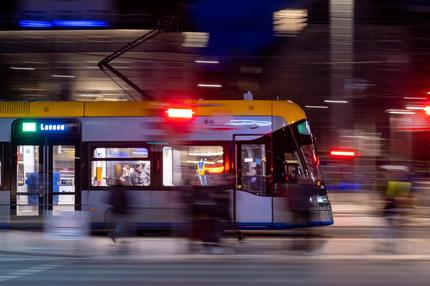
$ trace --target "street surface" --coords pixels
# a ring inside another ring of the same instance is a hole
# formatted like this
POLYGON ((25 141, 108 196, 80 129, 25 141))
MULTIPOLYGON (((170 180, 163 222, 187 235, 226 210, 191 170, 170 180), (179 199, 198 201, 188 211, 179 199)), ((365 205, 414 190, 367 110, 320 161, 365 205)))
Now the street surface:
POLYGON ((301 239, 290 233, 285 236, 276 235, 266 236, 248 235, 244 241, 238 242, 232 238, 223 239, 224 247, 222 252, 200 249, 190 254, 188 250, 188 241, 179 238, 147 236, 123 239, 116 243, 104 236, 92 236, 78 241, 49 238, 46 233, 34 232, 3 231, 0 246, 0 283, 7 285, 119 285, 349 285, 430 285, 430 243, 428 239, 429 231, 425 228, 410 228, 401 233, 402 237, 388 241, 384 237, 386 229, 380 228, 340 228, 333 227, 317 233, 308 240, 301 239), (309 247, 306 251, 296 248, 306 242, 309 247))
POLYGON ((371 258, 360 260, 343 259, 321 260, 311 256, 301 258, 285 256, 235 258, 231 256, 203 256, 178 259, 152 260, 129 260, 125 259, 111 260, 66 259, 62 258, 40 259, 34 257, 16 256, 3 256, 0 260, 0 281, 7 285, 106 285, 280 285, 427 285, 430 278, 429 268, 430 261, 410 260, 406 259, 390 261, 386 257, 382 259, 371 258))

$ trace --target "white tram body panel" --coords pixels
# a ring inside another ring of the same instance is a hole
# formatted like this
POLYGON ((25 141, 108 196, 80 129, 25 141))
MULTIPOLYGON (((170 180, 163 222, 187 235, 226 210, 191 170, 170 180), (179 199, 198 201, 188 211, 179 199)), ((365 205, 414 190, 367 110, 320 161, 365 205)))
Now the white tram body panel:
MULTIPOLYGON (((272 124, 275 120, 277 126, 286 125, 282 118, 272 118, 272 116, 217 116, 215 117, 199 117, 194 120, 192 131, 184 135, 181 140, 197 143, 201 141, 208 142, 233 142, 234 136, 241 135, 247 135, 246 140, 252 140, 272 132, 272 124), (248 134, 260 134, 250 136, 248 134)), ((158 128, 161 119, 145 117, 118 117, 114 118, 103 117, 99 118, 80 118, 82 125, 82 142, 147 142, 159 137, 167 136, 164 130, 158 128)), ((180 192, 176 190, 156 190, 134 191, 130 188, 131 207, 135 221, 147 228, 156 227, 164 228, 184 222, 184 207, 180 192)), ((231 205, 232 218, 236 207, 236 221, 240 223, 262 225, 272 224, 272 201, 271 197, 256 196, 243 191, 236 191, 235 205, 231 205)), ((107 204, 107 193, 99 190, 82 190, 82 209, 91 213, 92 220, 96 225, 104 223, 110 205, 107 204)), ((232 198, 234 190, 230 190, 232 198)))

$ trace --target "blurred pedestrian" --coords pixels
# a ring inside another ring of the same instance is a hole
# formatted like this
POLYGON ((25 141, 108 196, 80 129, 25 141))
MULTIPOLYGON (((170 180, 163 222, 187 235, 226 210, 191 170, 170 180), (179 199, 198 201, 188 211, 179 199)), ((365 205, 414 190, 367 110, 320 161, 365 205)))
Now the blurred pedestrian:
POLYGON ((386 242, 385 246, 390 250, 395 250, 396 239, 401 238, 403 228, 406 224, 408 211, 412 206, 412 184, 408 178, 408 170, 406 167, 400 168, 402 166, 392 166, 392 169, 387 174, 387 180, 386 187, 384 191, 384 204, 383 213, 387 223, 386 232, 386 242))
POLYGON ((292 223, 296 230, 295 238, 291 248, 294 250, 310 251, 311 246, 309 240, 311 234, 308 228, 311 218, 311 204, 310 199, 312 190, 316 188, 315 184, 299 177, 300 176, 290 176, 287 192, 287 206, 292 218, 292 223))
POLYGON ((195 186, 191 192, 191 207, 190 230, 190 251, 195 251, 196 242, 202 243, 206 251, 216 253, 221 251, 219 243, 219 224, 217 215, 216 206, 211 189, 202 189, 195 186))
POLYGON ((220 227, 220 232, 222 233, 226 230, 234 232, 238 240, 239 241, 243 240, 245 236, 240 230, 236 223, 233 220, 231 214, 231 193, 229 190, 234 190, 234 175, 226 173, 222 173, 217 176, 217 185, 216 189, 214 193, 214 198, 216 205, 217 215, 219 219, 220 227))
POLYGON ((121 188, 121 182, 122 181, 118 180, 118 187, 113 188, 110 192, 110 195, 108 203, 112 206, 111 210, 112 218, 112 229, 109 233, 109 237, 111 238, 113 242, 117 241, 118 237, 123 237, 127 235, 129 230, 129 200, 127 190, 121 188))

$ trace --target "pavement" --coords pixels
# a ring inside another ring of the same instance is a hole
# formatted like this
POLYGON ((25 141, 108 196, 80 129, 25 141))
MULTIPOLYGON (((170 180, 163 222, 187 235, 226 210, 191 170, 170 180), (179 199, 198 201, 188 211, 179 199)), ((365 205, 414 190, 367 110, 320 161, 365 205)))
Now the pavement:
MULTIPOLYGON (((295 230, 265 232, 263 235, 252 231, 246 232, 246 239, 240 242, 230 237, 223 238, 222 257, 245 258, 271 259, 275 257, 282 259, 288 258, 329 260, 344 259, 356 260, 377 259, 397 259, 430 260, 430 227, 430 219, 425 216, 412 216, 402 228, 394 232, 386 223, 383 217, 378 216, 378 204, 368 204, 377 200, 367 194, 335 194, 331 196, 335 219, 335 225, 310 229, 311 235, 309 239, 300 238, 295 230), (309 251, 299 251, 294 248, 301 244, 309 245, 309 251)), ((190 243, 184 238, 161 236, 143 236, 121 239, 116 243, 106 236, 100 235, 91 236, 79 234, 72 236, 67 236, 57 232, 48 232, 10 231, 2 230, 0 234, 0 252, 4 255, 28 255, 34 257, 62 257, 104 260, 126 259, 131 260, 211 259, 216 259, 211 251, 200 247, 193 253, 189 253, 190 243)))
POLYGON ((349 285, 356 286, 373 285, 428 285, 430 280, 429 266, 430 262, 415 260, 368 260, 364 261, 346 260, 326 260, 283 258, 278 256, 266 259, 233 258, 221 255, 205 259, 200 258, 192 259, 146 260, 103 260, 46 258, 45 260, 38 260, 30 257, 22 260, 8 257, 0 257, 0 283, 10 286, 18 285, 49 286, 56 286, 61 285, 76 286, 145 285, 193 285, 247 285, 349 285))
POLYGON ((354 215, 343 213, 333 226, 312 229, 306 232, 294 230, 260 233, 246 232, 246 238, 240 242, 229 236, 222 239, 222 248, 206 248, 198 246, 190 253, 190 243, 184 238, 148 235, 121 239, 116 243, 106 236, 98 235, 63 236, 57 232, 0 231, 0 284, 13 286, 30 285, 34 286, 67 285, 73 286, 148 285, 206 285, 235 285, 239 286, 268 285, 345 285, 353 286, 380 285, 429 285, 430 279, 430 229, 423 224, 412 222, 395 232, 387 226, 382 218, 374 215, 354 215), (310 238, 304 238, 297 234, 308 234, 310 238))
POLYGON ((187 239, 172 237, 136 237, 122 238, 116 243, 106 236, 89 236, 70 239, 59 236, 41 232, 9 231, 0 232, 0 253, 7 255, 28 255, 35 256, 81 258, 100 260, 130 259, 135 260, 160 260, 206 258, 214 259, 212 254, 221 254, 237 258, 248 257, 270 258, 275 257, 311 257, 315 259, 391 259, 395 256, 399 259, 430 260, 430 241, 428 237, 429 233, 428 229, 416 228, 405 229, 402 233, 395 233, 399 236, 394 239, 385 239, 388 235, 392 236, 391 229, 381 228, 368 229, 364 228, 348 229, 338 229, 329 227, 321 231, 310 230, 313 232, 311 238, 302 238, 293 232, 287 232, 282 235, 277 233, 270 236, 266 235, 262 236, 254 233, 248 233, 245 239, 239 243, 235 238, 227 237, 222 240, 223 250, 213 249, 207 249, 197 244, 196 251, 190 254, 190 243, 187 239), (297 245, 308 245, 307 251, 297 250, 297 245), (356 235, 356 231, 361 232, 361 237, 356 235))

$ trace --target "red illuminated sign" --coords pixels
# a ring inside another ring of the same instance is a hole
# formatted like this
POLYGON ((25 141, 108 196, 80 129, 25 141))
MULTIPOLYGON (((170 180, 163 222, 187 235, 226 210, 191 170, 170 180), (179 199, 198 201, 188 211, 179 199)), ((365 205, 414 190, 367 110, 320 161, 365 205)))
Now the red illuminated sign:
POLYGON ((173 108, 169 108, 166 112, 169 118, 192 118, 194 113, 191 109, 173 108))
POLYGON ((353 158, 357 156, 357 155, 356 151, 352 150, 334 149, 332 151, 331 149, 329 153, 332 157, 339 158, 353 158))

